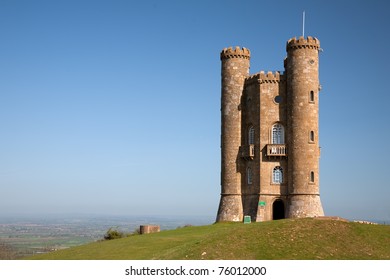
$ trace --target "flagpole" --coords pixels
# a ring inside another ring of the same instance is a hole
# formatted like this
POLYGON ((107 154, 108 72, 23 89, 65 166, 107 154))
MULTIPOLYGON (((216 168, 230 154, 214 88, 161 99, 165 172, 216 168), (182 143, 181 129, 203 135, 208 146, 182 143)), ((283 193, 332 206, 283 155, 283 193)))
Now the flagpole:
POLYGON ((302 36, 305 37, 305 11, 303 11, 303 17, 302 32, 302 36))

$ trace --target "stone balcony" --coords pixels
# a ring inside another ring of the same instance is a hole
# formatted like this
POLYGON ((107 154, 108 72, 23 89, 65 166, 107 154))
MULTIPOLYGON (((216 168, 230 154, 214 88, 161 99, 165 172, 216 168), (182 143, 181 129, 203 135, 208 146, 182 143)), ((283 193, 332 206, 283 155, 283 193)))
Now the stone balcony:
POLYGON ((251 145, 247 145, 241 146, 241 157, 247 160, 253 160, 255 155, 255 145, 253 144, 249 144, 251 145))
POLYGON ((287 155, 287 148, 285 144, 268 144, 266 147, 267 150, 266 155, 269 157, 286 157, 287 155))

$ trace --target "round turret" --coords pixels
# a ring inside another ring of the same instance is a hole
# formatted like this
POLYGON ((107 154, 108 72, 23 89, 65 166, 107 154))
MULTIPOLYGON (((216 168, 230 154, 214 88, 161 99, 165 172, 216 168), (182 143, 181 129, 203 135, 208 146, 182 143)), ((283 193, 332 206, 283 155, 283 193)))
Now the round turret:
POLYGON ((226 48, 224 48, 221 52, 220 56, 221 60, 232 58, 237 58, 250 59, 250 53, 249 49, 245 48, 241 48, 237 46, 233 49, 232 47, 226 48))
POLYGON ((237 47, 233 49, 232 47, 223 49, 220 55, 222 64, 221 75, 221 83, 222 87, 221 98, 221 199, 217 217, 217 221, 242 221, 243 217, 243 211, 241 195, 241 180, 239 155, 239 151, 241 143, 241 113, 240 108, 241 98, 243 91, 245 79, 249 74, 250 54, 249 49, 237 47))
POLYGON ((320 43, 318 39, 314 37, 308 36, 306 40, 304 37, 299 37, 299 39, 293 38, 287 41, 286 51, 289 52, 290 50, 301 49, 310 49, 319 50, 320 48, 320 43))
POLYGON ((289 40, 286 47, 288 55, 285 63, 287 80, 288 118, 288 164, 289 168, 288 173, 288 179, 290 203, 288 216, 292 218, 299 217, 322 216, 323 211, 319 195, 319 156, 320 156, 318 136, 319 131, 318 126, 318 118, 319 100, 318 95, 320 85, 318 75, 319 63, 318 54, 320 47, 320 43, 318 39, 311 37, 306 38, 301 37, 298 39, 294 38, 289 40))

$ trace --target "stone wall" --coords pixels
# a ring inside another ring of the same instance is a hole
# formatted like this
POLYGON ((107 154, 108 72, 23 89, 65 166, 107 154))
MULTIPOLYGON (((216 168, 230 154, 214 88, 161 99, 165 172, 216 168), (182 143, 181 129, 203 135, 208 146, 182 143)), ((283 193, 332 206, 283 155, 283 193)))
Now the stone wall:
POLYGON ((141 225, 140 228, 140 234, 147 234, 151 233, 160 232, 160 226, 158 225, 141 225))

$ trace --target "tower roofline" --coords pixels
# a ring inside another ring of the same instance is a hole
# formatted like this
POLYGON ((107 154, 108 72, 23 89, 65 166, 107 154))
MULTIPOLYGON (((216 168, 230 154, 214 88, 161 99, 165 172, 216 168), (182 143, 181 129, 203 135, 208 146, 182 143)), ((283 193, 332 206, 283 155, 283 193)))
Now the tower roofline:
POLYGON ((259 84, 268 83, 279 83, 285 81, 285 77, 284 72, 278 71, 273 72, 271 71, 266 72, 262 70, 263 71, 261 71, 246 78, 245 84, 247 85, 255 83, 261 83, 259 84))
POLYGON ((284 76, 282 72, 278 71, 273 72, 271 71, 266 72, 264 71, 260 71, 259 78, 260 83, 278 83, 283 80, 284 80, 284 76))
POLYGON ((241 48, 238 46, 237 46, 233 49, 232 47, 226 48, 224 48, 221 52, 220 56, 221 60, 225 59, 234 58, 239 58, 250 59, 250 50, 246 48, 245 47, 241 48))
POLYGON ((296 39, 296 37, 289 39, 286 45, 286 50, 287 52, 292 49, 298 49, 307 48, 320 50, 320 42, 317 38, 309 36, 308 36, 306 40, 303 36, 300 36, 299 39, 296 39))

